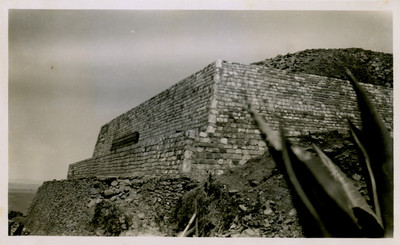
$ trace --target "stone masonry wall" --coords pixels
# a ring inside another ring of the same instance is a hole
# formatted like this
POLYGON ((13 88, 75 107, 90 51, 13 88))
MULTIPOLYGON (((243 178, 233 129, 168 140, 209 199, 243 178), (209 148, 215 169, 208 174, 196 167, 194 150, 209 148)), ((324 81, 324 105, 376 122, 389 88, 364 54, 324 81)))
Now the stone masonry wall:
MULTIPOLYGON (((355 93, 348 81, 306 74, 293 74, 260 66, 217 61, 146 102, 106 124, 102 127, 92 158, 70 165, 68 178, 75 178, 91 176, 117 176, 177 174, 181 172, 190 173, 199 176, 208 172, 219 174, 232 167, 246 163, 250 159, 261 155, 266 151, 266 146, 247 109, 247 104, 251 103, 268 121, 276 130, 281 120, 284 124, 285 134, 290 137, 308 134, 310 132, 347 131, 346 118, 351 119, 358 127, 361 123, 355 93), (112 141, 135 131, 140 132, 139 143, 124 148, 111 151, 112 141)), ((367 84, 362 84, 369 94, 389 129, 393 130, 393 94, 391 88, 367 84)))
MULTIPOLYGON (((124 178, 86 178, 80 181, 75 179, 44 182, 37 192, 30 206, 25 227, 29 229, 31 235, 54 235, 83 236, 108 235, 105 229, 106 224, 99 224, 95 218, 95 210, 98 205, 106 209, 106 203, 114 205, 118 210, 118 219, 122 224, 114 224, 129 235, 137 231, 158 227, 167 224, 180 198, 188 191, 197 186, 197 182, 180 175, 176 175, 172 178, 140 178, 136 177, 124 178)), ((103 221, 110 223, 114 221, 110 218, 103 221)))
MULTIPOLYGON (((259 66, 225 62, 221 62, 218 66, 215 91, 216 96, 212 102, 210 113, 212 118, 205 132, 200 133, 200 137, 193 155, 194 161, 192 167, 196 172, 209 171, 220 173, 225 169, 244 163, 249 159, 261 155, 266 149, 265 142, 261 139, 259 130, 255 128, 253 121, 247 110, 247 102, 251 103, 268 121, 277 131, 280 119, 284 124, 284 129, 287 136, 293 136, 306 135, 310 132, 325 132, 333 130, 344 131, 348 130, 346 119, 351 119, 357 126, 361 126, 360 117, 354 90, 348 81, 304 74, 290 74, 277 70, 270 69, 259 66)), ((369 94, 389 129, 393 129, 393 100, 392 89, 368 84, 362 84, 369 94)))
POLYGON ((107 123, 101 128, 92 158, 81 161, 70 165, 68 172, 68 178, 74 178, 96 176, 117 176, 152 175, 158 176, 163 174, 180 172, 185 156, 185 147, 195 138, 199 131, 205 130, 209 111, 209 105, 213 94, 215 63, 192 75, 156 96, 107 123), (113 150, 111 148, 114 140, 137 131, 139 135, 139 141, 135 144, 113 150))

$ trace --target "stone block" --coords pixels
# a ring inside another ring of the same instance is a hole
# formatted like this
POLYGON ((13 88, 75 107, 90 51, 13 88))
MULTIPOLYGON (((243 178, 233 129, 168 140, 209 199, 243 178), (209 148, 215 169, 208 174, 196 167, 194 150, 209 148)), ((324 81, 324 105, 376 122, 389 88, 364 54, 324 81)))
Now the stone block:
POLYGON ((196 131, 194 130, 190 130, 186 131, 186 136, 190 139, 195 139, 196 137, 196 131))
POLYGON ((193 161, 189 159, 184 159, 182 165, 182 172, 185 173, 189 173, 191 170, 193 161))
POLYGON ((216 115, 209 115, 208 120, 209 123, 214 124, 216 123, 216 117, 217 119, 216 115))
POLYGON ((201 138, 198 140, 202 143, 210 143, 211 141, 211 139, 209 138, 201 138))
POLYGON ((211 126, 207 126, 206 132, 209 133, 215 133, 215 127, 211 126))
POLYGON ((186 150, 184 154, 185 159, 188 159, 193 157, 193 151, 189 150, 186 150))
POLYGON ((206 132, 205 132, 200 132, 199 136, 204 138, 209 136, 208 135, 206 132))

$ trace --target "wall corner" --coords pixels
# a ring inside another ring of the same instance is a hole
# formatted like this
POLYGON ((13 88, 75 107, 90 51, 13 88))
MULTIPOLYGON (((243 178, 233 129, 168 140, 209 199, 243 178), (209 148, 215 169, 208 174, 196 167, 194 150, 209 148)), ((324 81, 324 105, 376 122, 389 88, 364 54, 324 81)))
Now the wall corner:
POLYGON ((217 59, 215 62, 215 66, 218 68, 222 68, 222 66, 223 60, 221 59, 217 59))

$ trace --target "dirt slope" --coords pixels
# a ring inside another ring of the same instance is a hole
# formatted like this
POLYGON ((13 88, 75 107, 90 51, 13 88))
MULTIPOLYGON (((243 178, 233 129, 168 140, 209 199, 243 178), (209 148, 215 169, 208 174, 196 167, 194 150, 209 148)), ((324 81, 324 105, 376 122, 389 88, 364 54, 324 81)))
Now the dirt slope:
POLYGON ((346 49, 309 49, 294 53, 289 53, 285 55, 279 55, 274 58, 265 59, 265 60, 253 63, 258 65, 285 70, 295 73, 298 72, 318 75, 342 79, 347 79, 343 67, 348 67, 353 73, 357 77, 363 82, 389 87, 393 87, 393 55, 388 53, 376 52, 368 50, 364 50, 359 48, 350 48, 346 49))
MULTIPOLYGON (((212 176, 205 182, 183 196, 181 201, 177 206, 173 221, 178 222, 176 232, 183 230, 188 223, 190 218, 195 211, 195 200, 207 208, 197 209, 197 213, 199 217, 198 236, 235 237, 302 237, 306 236, 303 226, 306 221, 299 219, 296 208, 293 204, 291 192, 286 182, 268 152, 261 157, 249 160, 246 164, 237 167, 219 176, 212 176)), ((305 136, 296 139, 296 144, 301 146, 311 151, 311 142, 319 145, 347 175, 354 183, 362 195, 367 196, 367 190, 355 148, 348 135, 341 134, 336 131, 305 136)))

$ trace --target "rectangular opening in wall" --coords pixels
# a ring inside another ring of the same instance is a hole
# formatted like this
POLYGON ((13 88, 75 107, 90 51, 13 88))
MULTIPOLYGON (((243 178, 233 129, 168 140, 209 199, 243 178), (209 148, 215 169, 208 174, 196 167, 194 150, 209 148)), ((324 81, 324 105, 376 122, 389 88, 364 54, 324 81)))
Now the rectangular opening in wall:
POLYGON ((139 140, 139 133, 135 131, 135 132, 128 134, 119 138, 113 140, 111 148, 111 151, 121 148, 131 145, 136 144, 139 140))

